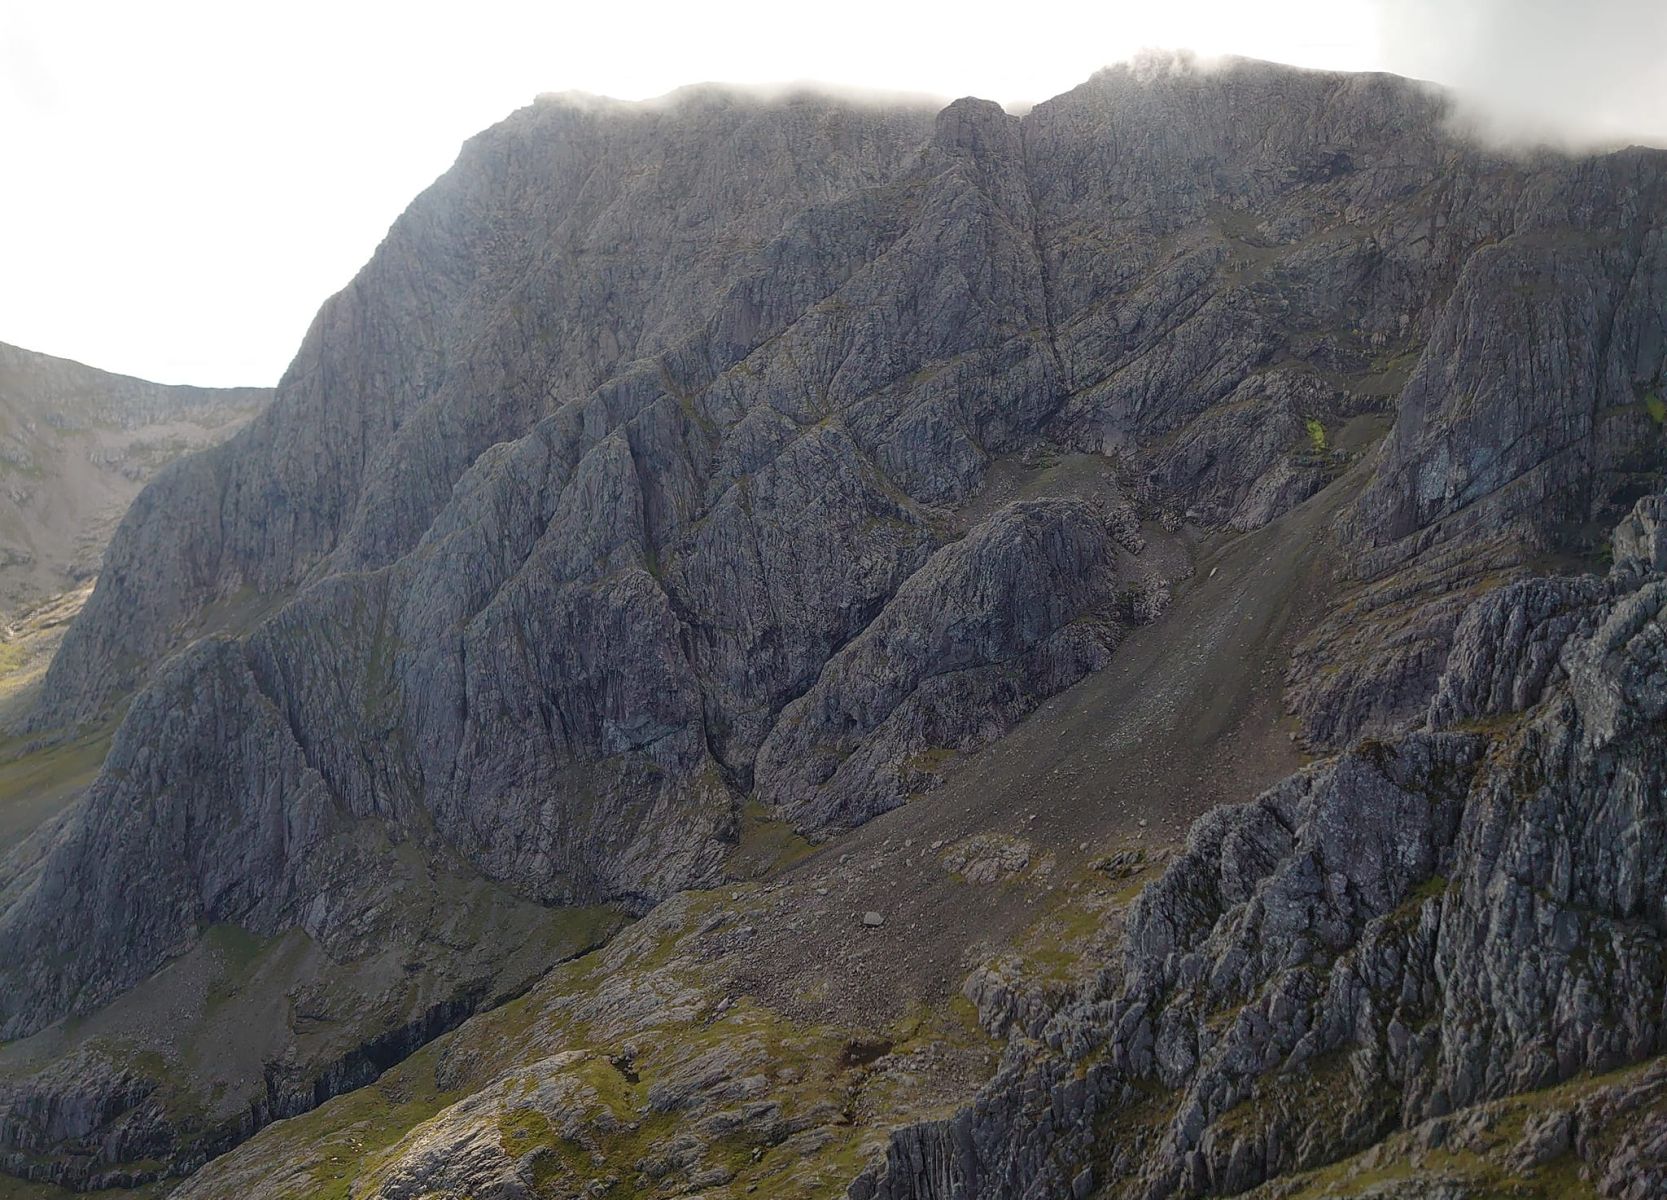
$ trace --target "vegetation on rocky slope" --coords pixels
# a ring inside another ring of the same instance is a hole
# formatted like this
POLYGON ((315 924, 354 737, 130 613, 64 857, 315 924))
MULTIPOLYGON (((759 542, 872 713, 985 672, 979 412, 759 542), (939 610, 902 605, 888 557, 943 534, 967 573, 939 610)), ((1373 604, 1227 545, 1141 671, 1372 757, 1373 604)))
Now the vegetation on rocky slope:
MULTIPOLYGON (((1228 1194, 1330 1168, 1386 1138, 1662 1052, 1662 510, 1663 443, 1649 405, 1667 343, 1667 154, 1500 159, 1451 131, 1440 93, 1393 78, 1150 62, 1112 70, 1018 118, 975 99, 931 109, 697 88, 650 107, 548 97, 482 135, 397 224, 364 273, 324 307, 270 408, 229 443, 176 464, 138 498, 44 683, 31 755, 119 716, 103 767, 76 808, 0 870, 0 1147, 10 1168, 83 1185, 191 1173, 182 1195, 389 1197, 829 1192, 869 1200, 1228 1194), (1547 578, 1546 565, 1584 558, 1630 508, 1605 576, 1547 578), (641 918, 583 959, 553 967, 630 916, 641 918), (174 1063, 214 1048, 179 1088, 174 1063)), ((1657 1177, 1659 1130, 1612 1137, 1623 1093, 1602 1092, 1575 1175, 1615 1197, 1657 1177)), ((1428 1153, 1503 1154, 1481 1135, 1428 1153)))

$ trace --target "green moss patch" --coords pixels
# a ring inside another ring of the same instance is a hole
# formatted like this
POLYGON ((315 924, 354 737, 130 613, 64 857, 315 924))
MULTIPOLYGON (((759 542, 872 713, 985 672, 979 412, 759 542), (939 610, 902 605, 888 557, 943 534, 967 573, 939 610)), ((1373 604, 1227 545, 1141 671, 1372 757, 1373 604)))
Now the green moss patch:
POLYGON ((739 842, 730 857, 729 868, 732 875, 747 879, 766 877, 780 873, 812 856, 817 848, 784 821, 773 816, 764 805, 750 801, 742 811, 739 842))

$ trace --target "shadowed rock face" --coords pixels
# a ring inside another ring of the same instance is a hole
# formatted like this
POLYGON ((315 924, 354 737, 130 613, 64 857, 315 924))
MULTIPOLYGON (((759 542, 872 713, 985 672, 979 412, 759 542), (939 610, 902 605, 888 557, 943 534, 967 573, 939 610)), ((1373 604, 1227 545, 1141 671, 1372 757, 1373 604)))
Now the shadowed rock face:
POLYGON ((827 663, 812 689, 788 705, 757 755, 755 785, 796 824, 811 828, 857 824, 901 801, 909 790, 911 763, 934 748, 975 749, 1043 699, 1103 664, 1116 640, 1114 540, 1119 531, 1130 549, 1139 549, 1139 534, 1126 510, 1122 530, 1109 529, 1107 515, 1080 501, 1035 501, 1006 506, 962 540, 944 548, 906 581, 876 619, 827 663))
MULTIPOLYGON (((861 106, 810 94, 769 101, 703 88, 649 106, 549 97, 482 134, 398 222, 358 279, 324 306, 269 409, 229 444, 178 464, 147 489, 119 530, 97 590, 52 667, 37 729, 90 721, 137 688, 104 774, 41 863, 0 878, 0 1036, 16 1036, 110 1000, 221 921, 272 935, 296 926, 325 947, 352 937, 375 866, 355 832, 369 824, 535 900, 647 907, 676 889, 717 880, 748 796, 817 837, 864 820, 934 783, 937 753, 977 749, 1104 660, 1125 630, 1160 608, 1167 569, 1146 555, 1141 516, 1252 530, 1298 505, 1364 452, 1377 466, 1340 531, 1360 583, 1409 606, 1392 620, 1350 615, 1297 664, 1294 699, 1318 745, 1421 716, 1452 645, 1484 541, 1509 565, 1634 495, 1662 464, 1652 407, 1667 342, 1667 154, 1506 162, 1445 134, 1441 97, 1404 81, 1238 65, 1210 74, 1182 66, 1112 70, 1018 119, 973 99, 944 108, 861 106), (975 502, 993 462, 1062 449, 1108 457, 1118 482, 1091 498, 975 502), (292 597, 252 629, 169 653, 249 590, 292 597), (1349 439, 1374 421, 1390 430, 1380 450, 1349 439)), ((1360 751, 1200 830, 1243 850, 1225 880, 1197 883, 1197 921, 1137 942, 1214 936, 1215 910, 1275 877, 1313 880, 1344 798, 1367 794, 1419 830, 1412 849, 1359 884, 1291 899, 1334 955, 1402 901, 1476 821, 1465 784, 1484 768, 1475 736, 1428 732, 1380 760, 1360 751)), ((1180 1086, 1202 1054, 1183 1025, 1164 1025, 1125 1070, 1180 1086)), ((1454 710, 1546 686, 1543 661, 1442 686, 1454 710)), ((1194 1171, 1198 1123, 1189 1118, 1151 1172, 1194 1171)), ((1231 1063, 1199 1103, 1206 1122, 1241 1093, 1231 1063)), ((1179 948, 1130 986, 1153 995, 1176 988, 1179 948)), ((1224 996, 1279 966, 1233 957, 1224 996)), ((1456 1066, 1425 1091, 1482 1086, 1456 1066)), ((1587 603, 1582 595, 1525 602, 1536 613, 1587 603)))

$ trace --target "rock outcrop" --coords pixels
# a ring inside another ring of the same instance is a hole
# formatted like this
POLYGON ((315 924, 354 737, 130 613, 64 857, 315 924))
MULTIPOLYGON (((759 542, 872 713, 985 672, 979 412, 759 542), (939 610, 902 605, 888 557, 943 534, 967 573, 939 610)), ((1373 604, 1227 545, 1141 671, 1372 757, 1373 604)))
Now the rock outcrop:
MULTIPOLYGON (((1268 1179, 1333 1163, 1390 1135, 1486 1102, 1633 1064, 1667 1049, 1662 799, 1667 790, 1667 747, 1660 718, 1667 709, 1667 580, 1633 550, 1660 497, 1647 498, 1617 533, 1621 559, 1609 576, 1535 581, 1478 600, 1461 619, 1427 728, 1390 741, 1368 740, 1295 776, 1247 805, 1216 810, 1193 827, 1185 854, 1143 893, 1129 919, 1121 958, 1032 1037, 1012 1040, 996 1079, 961 1117, 898 1137, 884 1166, 852 1187, 853 1197, 1145 1196, 1237 1194, 1268 1179)), ((1634 1181, 1661 1169, 1659 1128, 1606 1177, 1604 1195, 1631 1195, 1634 1181)), ((1545 1133, 1544 1161, 1572 1151, 1545 1133)))
POLYGON ((386 898, 376 864, 395 846, 539 904, 651 906, 722 877, 750 806, 820 840, 897 806, 1102 664, 1133 627, 1158 615, 1198 539, 1257 530, 1331 487, 1342 577, 1291 663, 1288 702, 1314 750, 1352 748, 1248 805, 1210 817, 1131 922, 1126 969, 1049 1025, 1046 1054, 1018 1048, 975 1114, 919 1131, 883 1185, 896 1195, 1088 1193, 1115 1177, 1162 1190, 1237 1188, 1451 1106, 1646 1052, 1654 1018, 1625 1025, 1594 988, 1649 987, 1649 864, 1612 848, 1649 843, 1651 646, 1656 509, 1639 508, 1610 580, 1524 584, 1533 555, 1587 550, 1582 533, 1661 484, 1660 394, 1667 343, 1667 152, 1504 159, 1450 131, 1441 93, 1400 79, 1155 59, 1110 70, 1018 119, 987 103, 865 105, 806 92, 769 98, 701 87, 644 105, 548 96, 468 143, 456 166, 414 203, 355 282, 325 305, 269 407, 234 440, 165 471, 122 522, 97 588, 54 663, 32 728, 45 740, 131 704, 88 799, 29 863, 0 862, 0 1037, 27 1036, 119 997, 220 921, 339 947, 386 898), (1386 1065, 1342 1078, 1341 1130, 1310 1134, 1261 1076, 1270 1066, 1349 1063, 1352 1053, 1386 1065), (1512 978, 1478 931, 1517 942, 1571 920, 1607 939, 1604 980, 1571 959, 1534 980, 1512 978), (1126 1111, 1140 1096, 1164 1116, 1115 1161, 1096 1156, 1096 1114, 1126 1111), (1539 715, 1499 740, 1487 722, 1530 702, 1539 715), (1088 460, 1094 471, 1043 468, 1008 495, 1010 468, 1088 460), (1255 1131, 1230 1137, 1221 1120, 1254 1096, 1255 1131), (1047 1094, 1059 1114, 1035 1124, 1028 1104, 1047 1094))
POLYGON ((960 541, 942 549, 910 578, 866 629, 830 660, 811 689, 787 706, 756 757, 755 784, 793 823, 816 829, 859 823, 904 800, 936 754, 972 751, 1003 732, 1037 703, 1102 665, 1117 641, 1118 620, 1133 621, 1132 607, 1117 613, 1118 591, 1135 589, 1114 569, 1118 537, 1130 552, 1140 549, 1137 525, 1127 508, 1118 520, 1079 501, 1039 501, 1007 506, 960 541))

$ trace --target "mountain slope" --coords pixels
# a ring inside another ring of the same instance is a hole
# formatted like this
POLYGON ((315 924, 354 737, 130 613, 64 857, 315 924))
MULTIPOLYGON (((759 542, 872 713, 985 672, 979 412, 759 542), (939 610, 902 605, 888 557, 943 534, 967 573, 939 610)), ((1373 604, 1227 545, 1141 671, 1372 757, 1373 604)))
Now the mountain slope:
MULTIPOLYGON (((1666 596, 1659 495, 1648 498, 1616 533, 1616 564, 1607 576, 1528 580, 1496 592, 1468 608, 1423 729, 1388 742, 1370 740, 1295 775, 1249 804, 1219 809, 1194 825, 1184 854, 1141 896, 1130 915, 1120 959, 1053 1014, 1034 1041, 1010 1042, 999 1074, 957 1119, 900 1134, 885 1165, 852 1188, 853 1197, 1238 1194, 1271 1177, 1333 1164, 1399 1130, 1417 1129, 1412 1145, 1452 1149, 1451 1162, 1412 1162, 1400 1180, 1373 1178, 1384 1155, 1325 1176, 1326 1195, 1481 1194, 1520 1174, 1517 1194, 1652 1196, 1667 1182, 1667 1112, 1655 1067, 1607 1082, 1611 1106, 1588 1108, 1575 1141, 1578 1088, 1531 1100, 1516 1135, 1491 1134, 1487 1110, 1463 1114, 1478 1103, 1618 1070, 1667 1050, 1661 826, 1666 596)), ((1301 1181, 1267 1195, 1303 1194, 1301 1181)))
POLYGON ((178 457, 227 438, 271 396, 270 389, 167 386, 103 372, 70 361, 0 344, 0 413, 8 515, 0 535, 0 603, 9 619, 97 573, 99 557, 122 512, 159 468, 178 457))
POLYGON ((1653 909, 1659 780, 1661 497, 1648 499, 1618 534, 1610 575, 1528 580, 1471 606, 1424 731, 1305 767, 1252 803, 1218 808, 1196 824, 1181 855, 1154 880, 1169 834, 1154 827, 1187 810, 1190 789, 1252 787, 1267 720, 1243 703, 1216 730, 1164 729, 1162 693, 1127 686, 1239 599, 1257 561, 1276 567, 1336 513, 1334 497, 1304 506, 1305 520, 1202 560, 1218 588, 1191 588, 1164 619, 1134 634, 1103 677, 1083 682, 932 795, 875 821, 768 883, 674 899, 596 955, 552 973, 524 1001, 471 1021, 367 1090, 263 1134, 201 1172, 183 1195, 289 1197, 336 1185, 357 1196, 684 1195, 1008 1196, 1237 1194, 1273 1177, 1255 1196, 1650 1196, 1667 1176, 1660 1026, 1662 922, 1653 909), (995 1078, 972 1098, 992 1045, 966 1024, 1007 1043, 995 1078), (1113 736, 1068 753, 1075 726, 1113 736), (883 926, 863 927, 851 905, 883 908, 883 926), (997 945, 1010 946, 973 969, 950 1004, 961 970, 997 945))
POLYGON ((96 370, 74 362, 0 344, 0 468, 5 490, 0 502, 0 615, 8 626, 3 686, 7 712, 18 707, 14 691, 44 671, 65 625, 78 609, 119 518, 149 479, 171 460, 226 439, 241 426, 271 397, 271 389, 246 388, 214 389, 162 385, 96 370))
MULTIPOLYGON (((769 865, 940 788, 992 822, 965 829, 958 878, 1025 876, 1033 900, 1065 857, 1128 853, 1133 831, 1108 811, 1145 771, 1144 821, 1190 818, 1295 766, 1294 738, 1312 751, 1417 726, 1456 646, 1462 614, 1551 554, 1587 553, 1633 500, 1662 480, 1658 418, 1667 343, 1667 153, 1502 159, 1448 132, 1440 93, 1389 77, 1298 72, 1249 62, 1205 72, 1183 61, 1113 69, 1020 118, 963 99, 937 111, 689 90, 651 106, 547 97, 471 142, 351 285, 326 304, 270 407, 226 445, 182 463, 145 491, 118 532, 96 591, 55 659, 33 727, 44 740, 103 719, 131 694, 108 760, 85 803, 51 838, 0 863, 0 1024, 14 1082, 0 1141, 39 1176, 84 1183, 188 1169, 277 1113, 325 1100, 364 1073, 340 1072, 341 1049, 388 1037, 386 1061, 511 993, 588 938, 559 937, 522 959, 520 932, 485 930, 462 944, 446 918, 409 919, 425 879, 479 889, 535 927, 540 905, 614 905, 640 915, 679 891, 743 875, 760 838, 769 865), (166 1007, 156 971, 200 952, 205 929, 232 924, 276 944, 298 938, 352 982, 316 1006, 297 975, 268 982, 332 1029, 329 1051, 299 1050, 293 1021, 281 1105, 179 1066, 181 1046, 123 1028, 168 1065, 117 1055, 53 1076, 66 1017, 113 1011, 117 996, 166 1007), (1103 738, 1087 699, 1110 680, 1151 693, 1124 713, 1150 742, 1103 738), (1065 814, 1034 840, 993 823, 1074 779, 1065 814), (366 964, 381 953, 412 965, 398 980, 366 964), (1198 745, 1219 754, 1216 778, 1196 773, 1198 745)), ((1383 785, 1358 764, 1362 750, 1281 787, 1333 789, 1338 806, 1412 795, 1441 841, 1480 753, 1477 737, 1407 735, 1407 757, 1424 766, 1383 785)), ((1016 1119, 986 1134, 977 1164, 919 1185, 1001 1190, 1062 1185, 1013 1145, 1053 1144, 1016 1119)), ((1165 1149, 1122 1165, 1161 1189, 1254 1183, 1255 1170, 1217 1177, 1194 1154, 1196 1120, 1165 1149)), ((975 964, 973 930, 944 936, 922 1002, 945 1002, 944 976, 975 964)), ((763 967, 735 986, 785 1003, 763 967)), ((943 1162, 963 1163, 965 1147, 914 1137, 943 1162)), ((998 941, 1022 936, 1021 909, 991 923, 998 941)), ((1185 880, 1211 862, 1206 845, 1165 878, 1185 880)))

